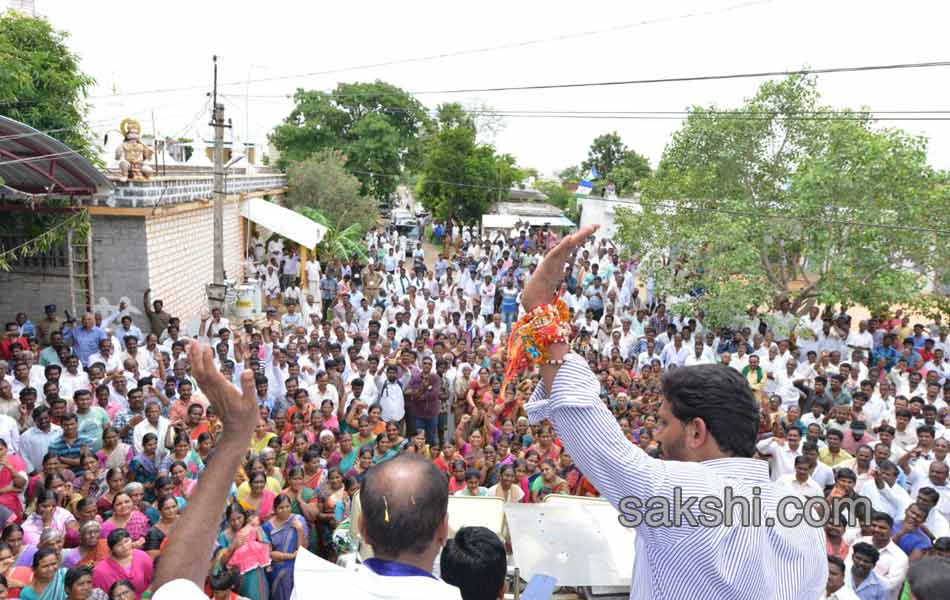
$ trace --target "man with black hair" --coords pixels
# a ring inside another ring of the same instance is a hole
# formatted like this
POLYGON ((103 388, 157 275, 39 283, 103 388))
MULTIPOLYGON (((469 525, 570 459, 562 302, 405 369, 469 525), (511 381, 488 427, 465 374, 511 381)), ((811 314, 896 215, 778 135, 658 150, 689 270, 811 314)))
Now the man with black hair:
POLYGON ((237 592, 241 581, 240 575, 236 569, 223 568, 216 571, 213 570, 209 577, 209 582, 212 593, 213 600, 230 600, 234 592, 237 592))
POLYGON ((846 578, 848 586, 853 589, 860 600, 885 600, 889 598, 888 591, 874 571, 880 555, 877 549, 868 542, 858 542, 852 548, 852 553, 850 571, 850 576, 846 578))
POLYGON ((871 536, 859 538, 852 548, 852 553, 847 562, 856 564, 854 556, 861 542, 871 545, 879 557, 875 560, 874 572, 893 600, 900 596, 900 589, 906 575, 908 567, 908 557, 898 545, 892 541, 892 532, 894 521, 888 513, 874 512, 871 517, 871 536))
POLYGON ((907 583, 911 597, 915 600, 941 600, 947 598, 947 590, 950 590, 950 559, 946 556, 933 555, 923 557, 912 564, 908 572, 907 583))
POLYGON ((473 526, 460 528, 454 538, 447 541, 440 555, 440 572, 444 580, 460 589, 463 600, 502 600, 506 591, 506 582, 507 562, 504 544, 495 533, 484 527, 473 526))
POLYGON ((361 511, 358 525, 361 536, 372 548, 374 556, 364 562, 354 583, 355 591, 350 598, 425 598, 429 600, 459 600, 461 596, 458 589, 435 577, 431 572, 436 557, 448 538, 448 493, 445 477, 432 462, 412 455, 404 454, 380 464, 367 471, 360 491, 361 511))
POLYGON ((840 429, 829 429, 826 433, 826 439, 827 447, 819 451, 819 460, 830 467, 835 467, 845 462, 852 460, 853 458, 849 453, 841 448, 841 444, 843 440, 843 435, 840 429))
POLYGON ((842 559, 833 555, 828 555, 828 577, 825 592, 819 600, 860 600, 853 590, 845 584, 846 567, 842 559))
MULTIPOLYGON (((630 598, 688 598, 700 591, 707 600, 788 600, 819 597, 827 583, 827 563, 822 530, 809 527, 755 527, 736 519, 731 526, 708 527, 697 519, 702 515, 696 503, 685 509, 685 518, 669 527, 650 527, 644 521, 645 502, 656 497, 672 498, 676 492, 684 498, 752 496, 754 487, 761 502, 762 517, 775 516, 783 492, 770 479, 767 463, 754 458, 760 415, 759 404, 743 375, 724 365, 702 365, 677 368, 662 376, 663 398, 656 435, 667 461, 655 460, 626 439, 616 420, 598 396, 599 382, 583 358, 571 352, 566 343, 555 343, 545 348, 548 360, 541 366, 542 380, 526 407, 531 422, 553 421, 566 450, 607 500, 621 512, 621 520, 637 529, 635 563, 630 598), (794 573, 794 577, 777 577, 775 573, 794 573)), ((526 312, 550 302, 562 280, 569 257, 597 228, 595 224, 566 237, 548 253, 527 283, 521 298, 526 312)), ((726 509, 735 515, 735 504, 726 509)))

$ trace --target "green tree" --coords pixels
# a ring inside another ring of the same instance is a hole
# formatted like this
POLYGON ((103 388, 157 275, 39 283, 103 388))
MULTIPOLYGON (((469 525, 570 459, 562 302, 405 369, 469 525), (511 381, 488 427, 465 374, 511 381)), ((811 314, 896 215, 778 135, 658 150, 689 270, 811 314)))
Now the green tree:
POLYGON ((360 181, 362 194, 382 199, 388 197, 395 191, 399 178, 405 169, 412 170, 419 166, 421 158, 420 140, 429 120, 424 106, 404 90, 379 80, 372 83, 340 83, 332 93, 299 89, 295 95, 295 106, 284 122, 276 127, 270 138, 281 154, 280 168, 285 168, 292 161, 300 161, 323 149, 340 150, 346 157, 346 168, 360 181))
MULTIPOLYGON (((594 182, 594 193, 599 194, 608 182, 612 182, 618 195, 624 195, 637 191, 641 180, 650 176, 651 170, 647 159, 626 146, 617 131, 601 135, 594 139, 588 152, 588 157, 582 164, 576 175, 584 177, 589 173, 592 168, 596 168, 599 176, 594 182)), ((572 171, 569 175, 575 175, 572 171)))
POLYGON ((581 165, 582 172, 586 175, 595 166, 601 177, 605 177, 623 163, 627 149, 618 133, 614 132, 603 134, 594 139, 588 151, 588 157, 581 165))
MULTIPOLYGON (((86 120, 88 114, 87 95, 95 80, 81 71, 78 58, 66 45, 67 33, 53 29, 45 19, 29 17, 10 11, 0 15, 0 114, 27 124, 56 138, 87 159, 99 163, 98 150, 86 120)), ((28 241, 13 248, 0 248, 0 270, 9 270, 17 260, 46 252, 64 242, 68 229, 84 236, 89 224, 88 214, 84 211, 80 213, 33 213, 7 214, 0 224, 0 234, 7 233, 28 237, 28 241)), ((50 207, 66 207, 69 201, 50 198, 43 202, 50 207)))
POLYGON ((378 213, 375 200, 360 195, 360 183, 358 179, 346 171, 344 158, 340 152, 335 150, 320 150, 305 160, 290 163, 287 168, 288 182, 287 202, 289 207, 295 210, 302 207, 309 207, 320 213, 336 228, 343 228, 352 223, 359 223, 364 232, 370 229, 376 224, 378 213))
POLYGON ((582 179, 581 168, 577 166, 570 166, 557 173, 558 176, 561 181, 566 184, 576 184, 582 179))
POLYGON ((438 111, 440 119, 437 128, 426 139, 422 165, 416 187, 417 196, 426 208, 432 212, 437 219, 466 223, 476 223, 490 208, 492 203, 506 198, 512 183, 523 178, 514 158, 509 155, 497 155, 491 145, 477 143, 476 138, 476 127, 460 113, 460 106, 438 111))
POLYGON ((576 222, 578 221, 577 204, 577 200, 575 194, 565 189, 564 185, 556 181, 546 180, 539 180, 537 183, 537 189, 545 194, 548 198, 548 203, 553 205, 563 210, 566 217, 576 222))
POLYGON ((66 45, 67 33, 53 29, 46 19, 25 16, 10 10, 0 17, 0 111, 5 116, 25 123, 52 136, 90 160, 98 162, 98 151, 87 123, 88 107, 86 100, 88 92, 96 81, 81 71, 78 57, 66 45))
POLYGON ((644 272, 655 277, 660 292, 683 297, 690 291, 702 293, 686 304, 703 307, 711 324, 724 324, 749 305, 774 304, 786 296, 798 312, 812 302, 861 304, 873 309, 910 300, 920 291, 925 278, 907 265, 931 274, 940 254, 937 234, 924 232, 913 233, 899 227, 934 228, 948 204, 948 193, 939 187, 926 159, 926 140, 897 130, 874 128, 866 113, 834 111, 820 105, 813 77, 793 76, 784 80, 764 83, 755 96, 738 109, 694 108, 666 149, 654 177, 648 180, 641 199, 641 213, 621 213, 619 238, 631 253, 644 254, 644 272))

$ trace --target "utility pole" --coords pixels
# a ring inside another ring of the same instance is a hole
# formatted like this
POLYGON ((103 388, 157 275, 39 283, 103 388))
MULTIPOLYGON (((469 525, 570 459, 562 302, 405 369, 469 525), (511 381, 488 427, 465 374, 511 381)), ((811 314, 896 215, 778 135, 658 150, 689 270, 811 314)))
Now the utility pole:
POLYGON ((217 102, 217 56, 214 56, 214 81, 211 124, 214 128, 214 148, 213 152, 214 172, 213 195, 213 245, 213 283, 217 285, 224 285, 223 232, 223 206, 226 193, 224 174, 224 129, 226 125, 224 119, 224 105, 217 102))

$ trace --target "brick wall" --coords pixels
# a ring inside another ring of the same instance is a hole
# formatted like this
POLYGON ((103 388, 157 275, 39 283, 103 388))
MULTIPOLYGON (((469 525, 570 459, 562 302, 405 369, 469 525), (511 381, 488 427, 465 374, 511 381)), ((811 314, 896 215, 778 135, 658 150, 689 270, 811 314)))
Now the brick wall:
MULTIPOLYGON (((167 312, 182 317, 183 323, 207 306, 205 286, 213 280, 213 205, 209 203, 197 209, 147 218, 145 222, 149 279, 152 289, 152 297, 163 299, 167 312)), ((230 200, 224 205, 224 223, 225 271, 230 279, 241 279, 241 222, 238 201, 230 200)))
POLYGON ((240 204, 237 200, 225 203, 223 214, 224 267, 227 278, 231 280, 243 281, 244 275, 242 220, 240 214, 240 204))

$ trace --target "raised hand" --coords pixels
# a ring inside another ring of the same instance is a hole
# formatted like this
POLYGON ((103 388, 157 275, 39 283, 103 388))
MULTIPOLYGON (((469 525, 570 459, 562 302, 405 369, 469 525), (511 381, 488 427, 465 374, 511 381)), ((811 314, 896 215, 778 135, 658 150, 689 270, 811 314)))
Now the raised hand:
POLYGON ((522 297, 522 303, 527 311, 536 306, 551 302, 558 287, 563 279, 564 273, 564 266, 572 251, 578 247, 593 233, 599 229, 599 224, 585 226, 575 233, 564 238, 553 248, 546 255, 526 283, 522 297))
POLYGON ((234 436, 245 443, 249 442, 259 418, 253 372, 245 369, 240 378, 241 390, 236 389, 214 366, 211 346, 190 339, 186 347, 193 374, 200 388, 216 411, 226 436, 234 436))

